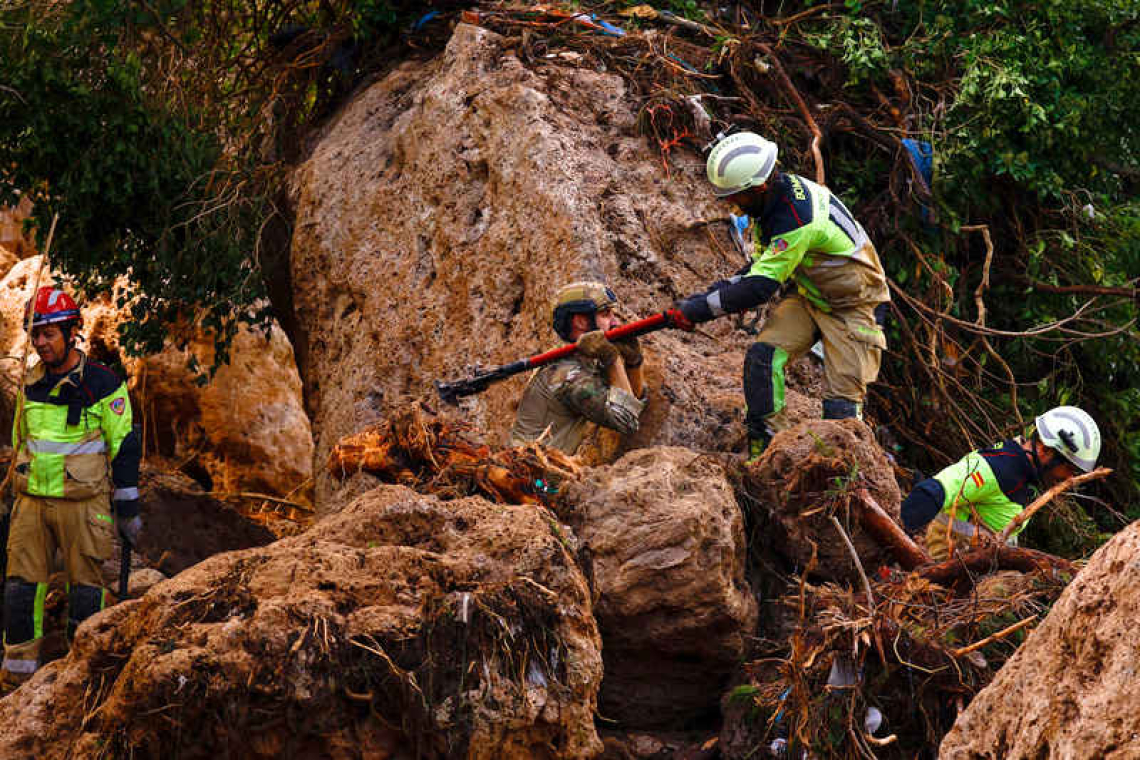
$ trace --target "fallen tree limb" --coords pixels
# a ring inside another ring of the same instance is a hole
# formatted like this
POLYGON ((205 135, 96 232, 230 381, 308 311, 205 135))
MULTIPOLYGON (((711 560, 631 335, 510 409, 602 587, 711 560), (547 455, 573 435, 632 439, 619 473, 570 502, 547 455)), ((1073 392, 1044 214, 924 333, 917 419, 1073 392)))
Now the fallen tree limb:
POLYGON ((1068 489, 1085 482, 1102 478, 1112 473, 1112 469, 1102 467, 1090 472, 1079 475, 1056 484, 1036 499, 1016 516, 1010 522, 997 536, 998 541, 1005 542, 1012 533, 1035 513, 1056 496, 1068 489))
POLYGON ((770 61, 772 67, 790 99, 798 108, 812 134, 811 150, 814 158, 816 170, 815 181, 821 185, 825 185, 825 171, 820 147, 822 140, 822 134, 805 101, 785 71, 777 56, 767 44, 761 43, 757 46, 770 61))
POLYGON ((1037 616, 1033 615, 1016 623, 981 640, 967 646, 952 650, 950 653, 953 657, 957 658, 973 652, 995 641, 1002 639, 1023 628, 1037 620, 1037 616))
POLYGON ((904 569, 909 571, 932 562, 928 554, 906 534, 898 524, 882 508, 864 487, 855 491, 858 502, 861 526, 877 541, 890 549, 895 558, 904 569))
POLYGON ((915 570, 919 576, 939 585, 948 586, 969 575, 990 573, 999 570, 1016 570, 1024 573, 1039 571, 1047 573, 1075 573, 1075 568, 1069 560, 1039 551, 1003 545, 993 545, 958 555, 946 561, 915 570))

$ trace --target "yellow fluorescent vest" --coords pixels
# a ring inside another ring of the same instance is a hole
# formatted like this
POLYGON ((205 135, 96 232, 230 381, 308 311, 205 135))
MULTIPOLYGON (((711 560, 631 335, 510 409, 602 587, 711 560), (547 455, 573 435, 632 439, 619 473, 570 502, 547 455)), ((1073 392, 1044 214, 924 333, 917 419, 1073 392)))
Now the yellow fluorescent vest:
POLYGON ((81 377, 87 361, 85 356, 79 367, 59 381, 51 390, 46 401, 27 399, 27 389, 43 379, 46 369, 41 365, 32 368, 17 408, 23 405, 23 412, 13 423, 13 446, 16 452, 15 491, 34 496, 75 500, 111 493, 110 463, 118 453, 120 445, 131 430, 132 417, 126 384, 122 383, 110 394, 98 399, 83 399, 78 424, 68 424, 68 404, 59 403, 61 391, 68 385, 77 387, 74 378, 81 377))

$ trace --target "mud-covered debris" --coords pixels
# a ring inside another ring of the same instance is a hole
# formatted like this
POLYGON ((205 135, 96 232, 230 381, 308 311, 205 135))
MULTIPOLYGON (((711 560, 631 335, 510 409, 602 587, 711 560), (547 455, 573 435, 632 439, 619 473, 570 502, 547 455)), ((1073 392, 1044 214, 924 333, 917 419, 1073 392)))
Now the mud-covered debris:
POLYGON ((870 572, 891 561, 891 552, 861 527, 858 489, 865 489, 888 516, 897 520, 901 498, 891 465, 864 422, 852 420, 811 420, 776 435, 761 460, 744 474, 741 499, 747 510, 753 542, 777 553, 799 570, 806 570, 823 579, 857 581, 860 573, 843 540, 830 518, 836 517, 855 547, 865 572, 870 572))
POLYGON ((265 547, 216 556, 151 589, 145 597, 104 610, 81 626, 69 656, 43 667, 34 678, 0 703, 0 757, 352 758, 393 757, 503 759, 590 757, 602 749, 592 722, 603 663, 588 588, 549 512, 531 507, 506 507, 473 497, 445 502, 394 486, 381 486, 301 534, 265 547))
POLYGON ((494 452, 476 438, 469 427, 437 415, 423 403, 416 403, 391 416, 381 425, 344 438, 334 447, 329 460, 329 472, 342 479, 362 470, 386 482, 404 485, 419 491, 450 499, 477 493, 504 504, 543 504, 556 489, 556 484, 576 475, 580 468, 575 459, 559 451, 536 444, 494 452))
POLYGON ((747 679, 725 698, 726 721, 721 736, 722 754, 728 760, 755 756, 756 749, 783 738, 796 758, 803 750, 814 756, 832 758, 913 757, 939 741, 964 705, 989 682, 1062 592, 1068 579, 1050 574, 1005 571, 981 577, 962 595, 922 578, 920 573, 895 571, 874 579, 870 604, 865 593, 829 583, 817 586, 804 581, 798 590, 780 600, 800 618, 789 642, 771 642, 771 648, 746 667, 747 679), (868 731, 868 721, 880 727, 868 731))

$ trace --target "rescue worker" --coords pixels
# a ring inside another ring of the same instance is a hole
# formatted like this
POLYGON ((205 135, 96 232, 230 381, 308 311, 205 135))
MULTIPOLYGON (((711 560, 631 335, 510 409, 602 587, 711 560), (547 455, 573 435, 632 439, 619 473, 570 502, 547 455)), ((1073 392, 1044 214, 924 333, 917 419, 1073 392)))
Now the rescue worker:
POLYGON ((745 358, 743 377, 749 462, 759 459, 774 432, 786 426, 782 413, 785 407, 784 367, 821 339, 825 353, 823 415, 824 419, 861 418, 867 385, 877 378, 886 341, 881 325, 889 299, 887 281, 873 244, 842 202, 825 187, 777 168, 778 146, 757 134, 742 131, 719 140, 708 156, 706 170, 717 196, 741 208, 752 220, 752 262, 730 279, 715 282, 708 291, 690 296, 675 305, 684 318, 673 325, 683 329, 728 314, 754 309, 776 296, 786 282, 793 281, 797 291, 780 299, 745 358))
MULTIPOLYGON (((1078 407, 1062 406, 1050 410, 1036 418, 1033 434, 1026 440, 1008 439, 993 447, 971 452, 955 464, 916 484, 900 508, 905 529, 913 533, 927 526, 926 541, 929 554, 938 561, 948 559, 947 535, 949 522, 956 547, 967 546, 978 533, 999 534, 1030 502, 1034 492, 1094 469, 1101 447, 1100 431, 1092 417, 1078 407), (956 502, 956 514, 950 515, 956 502)), ((1009 542, 1016 544, 1016 533, 1009 542)))
POLYGON ((535 372, 524 391, 509 438, 510 445, 518 446, 541 438, 546 445, 570 454, 575 453, 592 423, 629 435, 638 429, 640 415, 645 405, 645 387, 642 372, 643 357, 636 336, 612 343, 603 334, 619 324, 613 309, 617 302, 614 293, 602 283, 583 281, 566 285, 557 292, 552 305, 553 329, 564 341, 578 345, 576 352, 535 372))
POLYGON ((134 546, 141 530, 137 486, 142 444, 132 427, 132 412, 125 383, 106 367, 87 358, 75 345, 82 318, 74 300, 59 288, 40 287, 27 306, 31 313, 31 341, 40 361, 28 370, 25 385, 18 395, 13 430, 15 465, 12 482, 15 498, 7 547, 8 564, 4 590, 4 655, 0 672, 0 689, 8 692, 32 676, 40 664, 45 596, 56 550, 61 552, 68 585, 68 640, 81 622, 106 605, 100 565, 113 554, 113 530, 134 546))

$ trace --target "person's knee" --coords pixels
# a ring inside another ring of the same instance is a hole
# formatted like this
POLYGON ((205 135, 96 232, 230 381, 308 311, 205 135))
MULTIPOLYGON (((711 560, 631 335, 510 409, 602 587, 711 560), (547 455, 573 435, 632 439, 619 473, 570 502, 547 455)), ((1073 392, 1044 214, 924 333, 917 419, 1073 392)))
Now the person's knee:
POLYGON ((744 389, 749 419, 758 419, 777 413, 783 406, 783 369, 787 356, 784 350, 776 346, 762 342, 758 342, 751 345, 746 353, 744 365, 744 389))
POLYGON ((853 418, 862 419, 862 403, 843 398, 825 398, 822 403, 823 405, 823 411, 822 415, 824 419, 844 419, 853 418))
POLYGON ((4 583, 4 606, 5 640, 6 644, 18 644, 33 639, 35 635, 34 617, 38 584, 27 581, 19 577, 9 577, 4 583))

